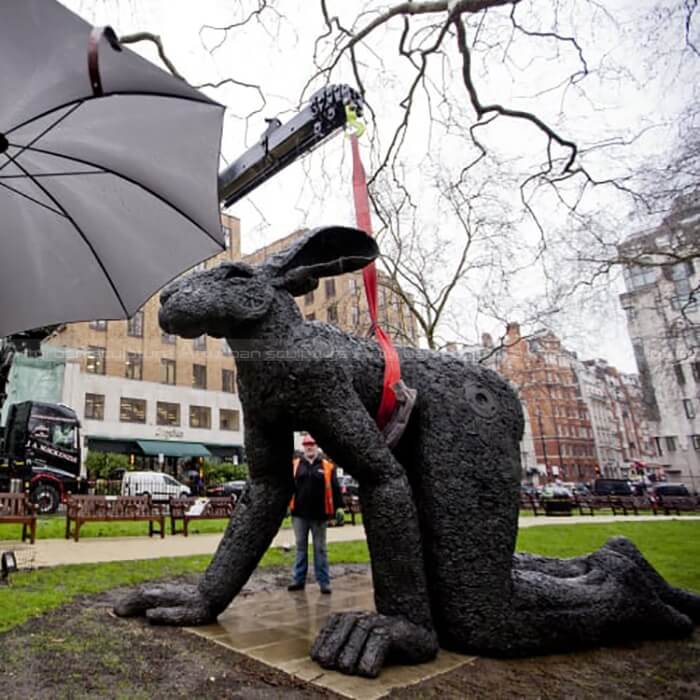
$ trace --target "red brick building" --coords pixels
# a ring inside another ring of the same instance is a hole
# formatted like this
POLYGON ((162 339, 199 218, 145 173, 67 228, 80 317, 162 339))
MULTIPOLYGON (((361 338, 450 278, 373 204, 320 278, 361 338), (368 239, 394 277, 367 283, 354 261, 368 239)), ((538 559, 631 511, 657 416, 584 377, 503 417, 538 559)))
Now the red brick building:
POLYGON ((596 477, 598 467, 590 415, 583 399, 574 366, 576 359, 574 354, 562 347, 560 340, 550 330, 525 338, 521 337, 519 323, 510 323, 508 327, 503 349, 496 353, 494 360, 497 369, 517 386, 531 423, 537 464, 545 468, 547 481, 558 478, 564 481, 590 481, 596 477))

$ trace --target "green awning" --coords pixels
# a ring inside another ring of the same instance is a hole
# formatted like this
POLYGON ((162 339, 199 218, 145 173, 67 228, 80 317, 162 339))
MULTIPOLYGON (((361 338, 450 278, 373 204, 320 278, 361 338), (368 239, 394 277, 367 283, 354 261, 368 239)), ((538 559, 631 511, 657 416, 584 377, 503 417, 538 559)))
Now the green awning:
POLYGON ((172 441, 139 440, 135 441, 146 455, 155 455, 162 454, 169 457, 207 457, 211 456, 210 451, 203 445, 199 443, 195 443, 172 441))

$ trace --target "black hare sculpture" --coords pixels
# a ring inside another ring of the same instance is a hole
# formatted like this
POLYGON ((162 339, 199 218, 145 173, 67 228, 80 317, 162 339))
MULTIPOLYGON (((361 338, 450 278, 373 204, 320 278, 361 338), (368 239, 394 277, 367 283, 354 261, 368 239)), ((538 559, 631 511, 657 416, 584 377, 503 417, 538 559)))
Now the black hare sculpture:
POLYGON ((180 625, 212 623, 240 591, 281 526, 293 489, 291 462, 294 430, 310 430, 328 455, 358 480, 372 568, 377 613, 351 612, 332 615, 310 651, 323 667, 374 677, 387 662, 416 663, 432 659, 440 646, 461 652, 505 656, 540 654, 633 638, 675 637, 689 634, 700 617, 700 596, 668 586, 627 539, 616 537, 592 555, 565 560, 515 554, 520 480, 519 444, 523 428, 522 408, 512 387, 496 373, 448 354, 399 347, 403 378, 419 393, 404 437, 392 452, 373 420, 380 401, 384 359, 375 341, 356 338, 322 322, 304 322, 293 297, 313 290, 321 277, 361 269, 379 254, 375 242, 360 230, 331 227, 312 231, 292 247, 255 268, 242 263, 230 263, 177 280, 161 294, 160 326, 189 339, 203 334, 227 338, 237 360, 240 397, 244 412, 250 484, 237 506, 222 541, 198 587, 150 586, 132 592, 114 608, 122 616, 146 614, 150 622, 180 625))

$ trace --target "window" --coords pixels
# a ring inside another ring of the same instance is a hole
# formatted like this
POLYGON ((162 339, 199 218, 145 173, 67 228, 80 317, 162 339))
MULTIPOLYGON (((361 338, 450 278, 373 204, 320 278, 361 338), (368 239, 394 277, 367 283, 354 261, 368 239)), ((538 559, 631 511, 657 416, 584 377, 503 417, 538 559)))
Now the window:
POLYGON ((325 280, 325 294, 327 299, 332 298, 336 296, 336 292, 335 279, 331 278, 325 280))
POLYGON ((157 425, 174 426, 180 426, 180 405, 176 403, 160 402, 157 402, 157 425))
POLYGON ((694 435, 692 436, 693 446, 696 451, 700 451, 700 435, 694 435))
POLYGON ((142 380, 143 378, 143 354, 127 352, 125 364, 125 377, 129 379, 142 380))
POLYGON ((141 310, 135 313, 133 317, 128 320, 127 329, 127 335, 135 337, 143 337, 144 315, 143 311, 141 310))
POLYGON ((161 383, 165 384, 176 385, 176 361, 171 359, 161 359, 161 383))
POLYGON ((85 396, 85 401, 84 414, 86 419, 99 420, 104 420, 104 409, 105 395, 86 393, 85 396))
POLYGON ((222 391, 228 393, 236 393, 236 376, 234 370, 226 369, 222 369, 222 391))
POLYGON ((685 385, 685 377, 681 363, 674 363, 673 367, 676 377, 676 379, 679 385, 685 385))
POLYGON ((200 389, 207 389, 207 382, 206 365, 194 364, 193 367, 193 379, 192 384, 193 388, 200 389))
POLYGON ((221 226, 222 234, 223 232, 225 246, 227 250, 231 248, 231 229, 227 226, 222 224, 221 226))
POLYGON ((351 323, 353 327, 358 327, 360 320, 360 308, 358 303, 354 302, 351 308, 351 323))
POLYGON ((176 338, 177 336, 173 334, 169 334, 161 331, 161 343, 166 344, 172 345, 176 344, 176 338))
POLYGON ((683 399, 683 405, 685 412, 687 418, 691 419, 695 417, 695 412, 692 400, 690 399, 683 399))
POLYGON ((86 362, 86 372, 89 373, 105 375, 105 357, 106 351, 104 347, 89 346, 87 351, 86 362))
POLYGON ((224 409, 220 409, 220 430, 235 431, 240 431, 240 414, 238 410, 224 409))
POLYGON ((193 339, 193 349, 196 351, 201 351, 206 350, 206 335, 202 335, 193 339))
POLYGON ((338 311, 337 304, 330 304, 327 309, 327 318, 328 322, 333 323, 338 323, 338 311))
POLYGON ((696 361, 691 362, 691 370, 694 381, 698 384, 700 384, 700 362, 696 361))
POLYGON ((305 319, 308 321, 315 321, 316 319, 316 314, 312 312, 313 313, 306 314, 305 319))
POLYGON ((676 445, 675 436, 667 436, 665 439, 666 443, 666 447, 669 452, 673 452, 676 451, 676 445))
POLYGON ((107 327, 107 320, 94 320, 89 323, 90 329, 95 330, 102 331, 106 331, 107 327))
POLYGON ((313 304, 314 300, 314 291, 312 290, 305 294, 304 301, 305 305, 313 304))
POLYGON ((145 423, 146 421, 146 401, 142 399, 128 398, 120 398, 120 422, 145 423))
POLYGON ((662 450, 660 437, 655 437, 653 438, 657 453, 658 456, 663 456, 663 452, 662 450))
POLYGON ((211 407, 191 405, 189 415, 190 413, 190 427, 207 429, 211 428, 211 407))
POLYGON ((625 276, 628 282, 629 288, 633 290, 655 282, 657 275, 657 269, 652 266, 643 266, 633 265, 625 270, 625 276))

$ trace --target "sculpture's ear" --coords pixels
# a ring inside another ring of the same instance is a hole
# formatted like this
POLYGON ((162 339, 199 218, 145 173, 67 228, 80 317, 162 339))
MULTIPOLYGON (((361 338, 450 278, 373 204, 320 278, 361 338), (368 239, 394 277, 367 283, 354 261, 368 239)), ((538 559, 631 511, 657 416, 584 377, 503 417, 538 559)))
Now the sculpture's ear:
POLYGON ((319 278, 341 274, 361 269, 377 257, 379 253, 376 241, 360 229, 333 226, 314 229, 294 245, 271 259, 264 267, 273 278, 273 285, 285 289, 295 296, 307 293, 317 287, 319 278))

